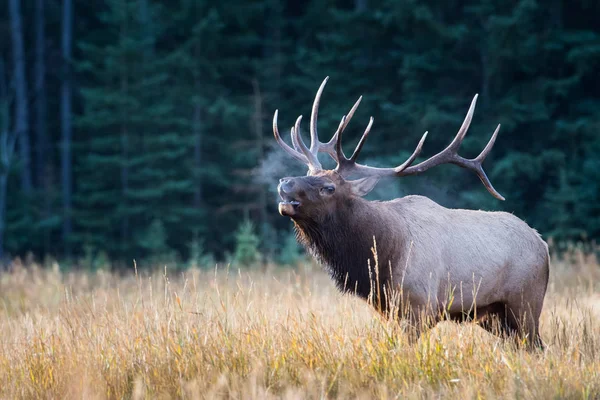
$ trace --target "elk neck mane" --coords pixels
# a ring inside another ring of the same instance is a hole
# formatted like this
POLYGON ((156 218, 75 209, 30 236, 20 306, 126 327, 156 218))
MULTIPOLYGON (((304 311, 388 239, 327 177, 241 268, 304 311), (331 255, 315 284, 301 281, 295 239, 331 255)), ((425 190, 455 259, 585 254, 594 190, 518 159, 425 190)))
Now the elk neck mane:
POLYGON ((389 242, 390 238, 398 238, 398 231, 392 232, 387 221, 386 212, 391 210, 382 209, 383 203, 375 201, 367 201, 361 198, 355 197, 345 200, 331 213, 317 221, 312 219, 293 220, 298 240, 326 269, 340 290, 346 292, 354 292, 364 298, 368 297, 373 285, 378 281, 381 286, 388 281, 390 276, 389 265, 394 263, 393 257, 399 256, 394 242, 389 242), (376 280, 374 255, 372 249, 374 245, 374 236, 376 240, 379 272, 376 280))

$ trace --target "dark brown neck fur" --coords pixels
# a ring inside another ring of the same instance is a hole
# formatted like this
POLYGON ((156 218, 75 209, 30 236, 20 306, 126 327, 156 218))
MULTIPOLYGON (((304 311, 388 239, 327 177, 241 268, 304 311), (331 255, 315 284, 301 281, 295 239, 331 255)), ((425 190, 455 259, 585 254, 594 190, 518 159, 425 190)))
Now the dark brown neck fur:
POLYGON ((375 289, 378 281, 381 289, 389 281, 391 256, 390 245, 385 243, 393 232, 388 232, 380 211, 369 202, 360 198, 352 198, 337 206, 334 212, 326 216, 319 221, 308 219, 294 221, 298 239, 316 259, 324 265, 339 289, 345 292, 353 292, 364 298, 368 297, 371 289, 375 289), (377 249, 379 273, 377 280, 373 251, 374 235, 377 241, 377 249))

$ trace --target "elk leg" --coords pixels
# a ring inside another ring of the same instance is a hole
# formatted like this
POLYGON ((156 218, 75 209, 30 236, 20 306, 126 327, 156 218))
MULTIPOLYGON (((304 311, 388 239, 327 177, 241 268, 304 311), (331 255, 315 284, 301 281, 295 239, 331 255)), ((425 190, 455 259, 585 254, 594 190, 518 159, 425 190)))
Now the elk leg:
POLYGON ((526 338, 526 347, 530 350, 537 348, 543 350, 544 345, 539 332, 539 320, 541 312, 541 305, 539 307, 520 301, 516 304, 507 303, 504 324, 504 329, 509 335, 513 336, 520 341, 526 338))
POLYGON ((477 308, 476 313, 476 319, 480 327, 493 334, 503 337, 510 336, 512 332, 511 327, 506 322, 506 307, 504 303, 498 302, 486 306, 477 308))
POLYGON ((410 326, 411 332, 410 331, 411 340, 415 342, 420 338, 421 334, 433 328, 441 319, 438 313, 434 311, 431 306, 411 305, 409 315, 410 326))

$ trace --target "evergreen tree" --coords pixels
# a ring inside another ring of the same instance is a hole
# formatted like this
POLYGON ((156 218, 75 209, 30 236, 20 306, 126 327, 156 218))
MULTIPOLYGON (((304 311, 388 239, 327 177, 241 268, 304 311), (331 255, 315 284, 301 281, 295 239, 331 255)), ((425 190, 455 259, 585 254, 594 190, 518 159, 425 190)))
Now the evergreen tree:
POLYGON ((244 220, 239 226, 235 235, 236 241, 235 250, 233 258, 234 263, 244 266, 249 266, 254 265, 260 261, 261 255, 259 251, 259 246, 260 240, 257 234, 256 235, 254 224, 249 220, 244 220))
MULTIPOLYGON (((81 48, 86 57, 80 65, 82 72, 88 75, 94 84, 82 90, 86 106, 78 126, 89 135, 80 145, 83 154, 79 162, 81 180, 78 200, 81 240, 99 246, 104 246, 115 255, 132 255, 136 247, 132 240, 138 232, 145 232, 153 220, 160 219, 168 229, 191 233, 193 226, 186 226, 186 222, 192 222, 197 213, 191 206, 193 187, 191 168, 188 156, 192 147, 188 121, 175 112, 174 95, 170 90, 168 69, 173 59, 169 53, 162 53, 160 48, 153 49, 153 56, 149 57, 150 47, 161 33, 158 18, 154 19, 152 37, 148 37, 148 32, 140 19, 139 1, 111 1, 109 10, 101 16, 104 23, 112 27, 112 33, 102 45, 83 41, 81 48)), ((151 8, 151 14, 159 14, 159 9, 151 8)))
MULTIPOLYGON (((35 128, 15 150, 9 169, 2 169, 6 187, 4 247, 10 256, 34 251, 36 255, 97 254, 103 248, 111 258, 126 260, 158 256, 148 247, 150 232, 162 232, 165 252, 178 252, 182 259, 198 259, 199 254, 213 254, 218 260, 235 248, 238 222, 246 217, 255 222, 260 238, 259 249, 269 259, 285 258, 290 240, 274 233, 289 229, 289 220, 277 216, 277 177, 307 172, 274 147, 270 127, 274 109, 280 109, 280 127, 291 126, 298 115, 304 115, 303 131, 307 138, 310 109, 316 89, 325 76, 331 76, 320 108, 319 133, 324 141, 332 135, 340 119, 361 94, 363 101, 344 135, 345 150, 350 153, 372 115, 376 120, 360 160, 374 166, 398 165, 409 156, 424 131, 430 131, 419 161, 444 148, 458 129, 474 93, 480 93, 474 120, 459 153, 467 158, 478 154, 499 122, 502 126, 498 139, 484 166, 493 183, 508 199, 502 203, 489 196, 475 176, 451 165, 434 169, 420 177, 383 181, 370 198, 385 199, 407 194, 424 194, 446 206, 506 210, 524 219, 543 234, 561 241, 596 241, 600 234, 599 139, 600 37, 596 16, 600 14, 600 3, 585 0, 540 2, 536 0, 399 1, 305 2, 262 0, 224 2, 184 0, 31 1, 10 0, 0 11, 0 58, 6 61, 8 92, 16 96, 8 109, 11 118, 10 133, 35 128), (61 131, 71 114, 74 122, 70 155, 61 131), (72 107, 62 107, 62 89, 71 86, 72 107), (64 22, 68 4, 72 4, 72 32, 64 22), (63 242, 68 233, 68 217, 72 217, 72 242, 63 242), (68 203, 68 186, 72 189, 73 205, 68 203)), ((325 166, 333 165, 327 155, 321 155, 325 166)))

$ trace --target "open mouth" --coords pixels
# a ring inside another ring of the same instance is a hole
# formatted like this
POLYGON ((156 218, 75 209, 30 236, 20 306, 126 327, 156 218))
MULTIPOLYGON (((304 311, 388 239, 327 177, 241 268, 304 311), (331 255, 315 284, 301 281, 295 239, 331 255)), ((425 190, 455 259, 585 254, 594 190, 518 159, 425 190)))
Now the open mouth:
POLYGON ((293 217, 296 215, 298 207, 300 206, 300 202, 284 193, 280 193, 281 200, 279 204, 279 211, 282 216, 288 216, 293 217))
POLYGON ((281 205, 290 205, 296 208, 300 205, 300 202, 288 196, 286 196, 282 194, 280 194, 281 201, 280 202, 281 205))

